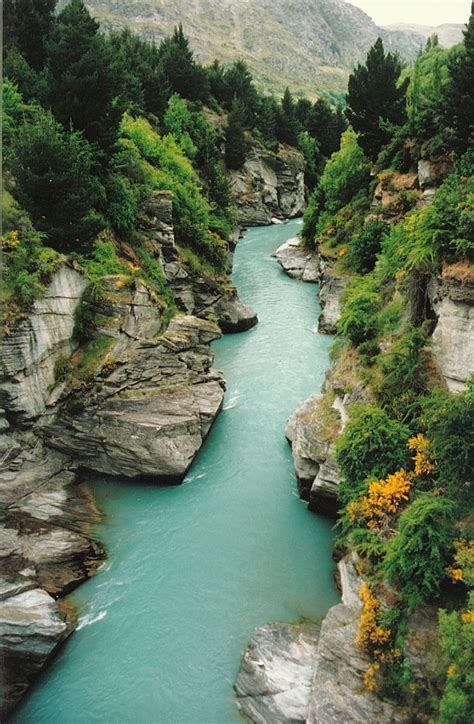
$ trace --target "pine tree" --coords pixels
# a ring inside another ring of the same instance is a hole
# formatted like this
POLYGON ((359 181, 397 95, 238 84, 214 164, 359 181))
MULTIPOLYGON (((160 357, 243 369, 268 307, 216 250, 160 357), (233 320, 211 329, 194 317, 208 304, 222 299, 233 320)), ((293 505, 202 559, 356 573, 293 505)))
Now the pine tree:
POLYGON ((43 69, 46 57, 46 42, 54 23, 54 12, 57 0, 4 0, 3 11, 4 43, 4 53, 15 47, 24 57, 30 66, 36 71, 43 69))
POLYGON ((296 115, 296 110, 293 98, 287 86, 285 90, 281 103, 281 109, 278 126, 278 138, 282 143, 286 143, 293 146, 297 146, 298 140, 299 124, 296 115))
POLYGON ((314 104, 308 116, 307 126, 310 134, 317 139, 321 152, 324 157, 329 158, 333 153, 339 149, 341 135, 345 131, 347 126, 342 111, 339 106, 335 112, 326 100, 322 99, 318 99, 314 104))
POLYGON ((159 48, 158 53, 164 76, 172 91, 190 100, 199 100, 206 101, 209 95, 209 83, 206 72, 195 62, 193 53, 189 46, 189 42, 184 34, 182 24, 174 29, 173 35, 164 39, 159 48))
POLYGON ((111 65, 111 56, 105 38, 99 34, 99 24, 91 17, 82 0, 72 0, 60 14, 48 44, 49 56, 49 71, 50 103, 55 116, 67 129, 71 123, 74 129, 83 131, 86 139, 107 151, 116 139, 121 112, 114 102, 116 84, 111 65))
POLYGON ((375 160, 382 147, 392 138, 394 126, 400 126, 406 121, 406 94, 408 79, 398 86, 402 66, 399 58, 391 53, 385 54, 382 38, 378 38, 373 47, 369 50, 365 65, 358 65, 349 78, 347 101, 348 105, 347 116, 355 131, 360 134, 360 145, 368 156, 375 160))
POLYGON ((68 132, 47 111, 40 111, 32 121, 23 123, 15 135, 12 143, 11 168, 16 180, 15 194, 22 207, 28 211, 37 230, 46 233, 49 245, 62 252, 73 250, 85 250, 88 243, 99 230, 101 218, 94 209, 102 199, 103 189, 92 173, 93 155, 91 147, 78 131, 68 132))
POLYGON ((239 170, 245 162, 246 154, 246 142, 244 130, 244 125, 245 109, 240 101, 235 99, 233 103, 231 112, 229 114, 225 137, 225 160, 226 166, 230 169, 239 170))
POLYGON ((460 53, 452 55, 449 64, 449 71, 451 80, 446 89, 444 98, 445 102, 447 122, 454 129, 456 150, 461 153, 474 141, 474 95, 473 91, 474 85, 474 14, 472 14, 465 31, 463 47, 460 53))
POLYGON ((261 133, 264 139, 271 144, 277 145, 277 123, 279 115, 279 109, 277 101, 274 97, 262 97, 261 100, 256 122, 256 127, 261 133))

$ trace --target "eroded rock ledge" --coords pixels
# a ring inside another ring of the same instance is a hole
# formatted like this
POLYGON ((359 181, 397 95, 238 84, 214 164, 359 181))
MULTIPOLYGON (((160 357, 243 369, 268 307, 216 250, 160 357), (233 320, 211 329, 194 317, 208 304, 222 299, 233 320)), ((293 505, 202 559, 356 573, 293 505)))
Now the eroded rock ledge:
POLYGON ((286 623, 267 624, 256 630, 247 649, 243 655, 235 687, 239 709, 252 721, 261 724, 272 722, 306 722, 310 724, 340 724, 344 722, 380 722, 384 724, 408 721, 407 713, 363 689, 363 677, 370 664, 369 658, 359 650, 355 642, 361 605, 358 594, 362 581, 356 569, 354 559, 349 557, 338 564, 342 590, 342 603, 331 608, 320 627, 314 624, 291 625, 286 623))

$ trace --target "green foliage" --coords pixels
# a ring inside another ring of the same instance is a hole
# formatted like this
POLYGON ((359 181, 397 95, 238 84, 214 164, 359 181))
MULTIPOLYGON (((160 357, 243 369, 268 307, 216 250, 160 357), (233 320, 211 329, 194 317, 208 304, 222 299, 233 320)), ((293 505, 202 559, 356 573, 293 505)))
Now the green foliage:
POLYGON ((370 166, 359 145, 355 133, 350 129, 341 136, 341 148, 328 162, 310 201, 309 206, 304 218, 303 239, 310 244, 314 241, 314 238, 332 226, 334 215, 350 202, 357 195, 363 195, 370 185, 370 166))
POLYGON ((395 419, 410 424, 419 418, 421 411, 421 397, 425 392, 427 383, 426 366, 422 351, 429 342, 425 328, 417 327, 404 333, 385 355, 379 357, 377 365, 379 373, 375 386, 376 394, 381 406, 395 419))
POLYGON ((317 141, 321 152, 324 157, 328 158, 339 149, 341 137, 342 133, 347 129, 347 123, 339 105, 335 111, 324 98, 320 98, 314 104, 312 108, 307 114, 304 120, 303 126, 317 141))
POLYGON ((442 390, 437 390, 422 401, 422 420, 426 430, 426 435, 430 441, 430 450, 435 466, 433 476, 436 483, 442 491, 461 503, 472 498, 473 474, 472 463, 474 459, 474 385, 471 381, 468 391, 454 395, 442 390))
POLYGON ((93 159, 92 149, 79 132, 66 132, 47 111, 38 111, 34 118, 21 126, 12 142, 12 156, 10 165, 17 182, 15 194, 22 206, 28 211, 37 230, 45 233, 51 246, 59 251, 84 250, 102 226, 102 220, 96 209, 103 200, 103 188, 92 173, 93 159))
POLYGON ((296 107, 292 96, 287 86, 285 90, 281 103, 281 111, 278 118, 277 127, 277 137, 280 142, 288 144, 292 146, 296 146, 298 142, 298 134, 300 129, 296 113, 296 107))
MULTIPOLYGON (((474 707, 474 621, 468 613, 463 615, 456 612, 449 613, 444 610, 439 610, 439 625, 441 645, 446 673, 445 686, 439 709, 439 718, 440 724, 456 724, 470 721, 474 707)), ((474 601, 471 601, 470 609, 474 608, 474 601)))
POLYGON ((123 263, 118 259, 116 247, 112 239, 108 238, 106 233, 94 241, 90 253, 86 256, 76 256, 76 259, 84 270, 88 278, 97 282, 104 276, 119 274, 123 274, 127 272, 126 268, 123 263))
POLYGON ((209 95, 209 84, 206 73, 203 68, 196 63, 187 39, 184 35, 182 25, 174 28, 173 34, 162 41, 158 51, 158 55, 165 78, 172 92, 177 93, 187 99, 206 101, 209 95))
POLYGON ((105 39, 99 32, 99 24, 91 17, 82 0, 71 0, 57 18, 48 46, 49 91, 51 107, 56 118, 68 129, 71 123, 75 130, 83 131, 86 139, 108 153, 116 139, 121 112, 114 102, 116 83, 112 71, 112 60, 109 47, 105 39))
POLYGON ((169 288, 165 274, 158 260, 149 253, 143 244, 135 245, 135 250, 139 257, 147 280, 154 288, 166 306, 165 322, 177 312, 174 296, 171 289, 169 288))
POLYGON ((130 180, 119 174, 110 174, 106 188, 107 200, 107 208, 106 212, 108 221, 116 232, 126 238, 130 238, 134 232, 136 219, 138 211, 138 193, 131 183, 130 180))
POLYGON ((366 492, 367 479, 382 479, 408 463, 407 440, 410 432, 406 426, 392 419, 381 409, 372 405, 361 405, 353 409, 350 419, 336 444, 336 457, 342 473, 340 492, 342 501, 348 503, 366 492))
POLYGON ((412 607, 430 598, 438 596, 440 584, 446 576, 446 569, 452 549, 454 536, 453 505, 448 499, 430 494, 422 494, 401 514, 398 534, 387 543, 387 553, 382 567, 389 583, 396 584, 408 606, 412 607))
POLYGON ((345 336, 356 346, 373 339, 377 333, 377 314, 381 307, 381 300, 376 281, 371 277, 356 278, 344 293, 342 311, 337 326, 338 334, 345 336))
POLYGON ((360 133, 360 144, 366 154, 375 161, 381 149, 392 137, 394 127, 402 125, 406 119, 405 100, 408 79, 399 84, 399 80, 402 68, 400 59, 392 53, 385 54, 383 41, 379 37, 373 47, 369 50, 365 65, 358 65, 349 78, 347 102, 348 103, 347 116, 355 131, 360 133))
POLYGON ((464 33, 464 42, 460 52, 452 54, 449 59, 449 70, 450 80, 444 89, 444 104, 448 124, 454 131, 454 141, 456 149, 459 153, 463 152, 472 144, 473 134, 474 100, 472 89, 474 85, 474 14, 471 14, 468 25, 464 33))
POLYGON ((239 170, 245 162, 247 148, 244 130, 244 108, 239 100, 235 100, 232 106, 232 109, 228 117, 228 122, 225 135, 225 163, 229 169, 239 170))
POLYGON ((161 137, 145 119, 124 115, 121 128, 123 137, 127 140, 121 146, 121 164, 124 171, 131 181, 139 184, 143 198, 153 190, 164 190, 173 192, 173 216, 176 240, 179 244, 190 247, 212 264, 215 269, 224 269, 227 261, 227 248, 225 243, 209 232, 209 220, 210 206, 202 193, 197 173, 171 135, 161 137))
POLYGON ((4 333, 9 334, 15 322, 36 298, 40 297, 51 274, 65 261, 64 257, 50 248, 43 246, 41 235, 35 231, 28 216, 8 192, 4 191, 2 201, 3 229, 4 233, 1 239, 2 243, 2 328, 4 333))
POLYGON ((25 101, 29 102, 33 100, 42 102, 46 102, 48 94, 48 89, 47 72, 46 68, 41 71, 36 71, 31 68, 24 56, 13 46, 6 54, 4 58, 3 75, 8 78, 17 85, 25 101))
POLYGON ((315 188, 322 172, 323 162, 318 143, 314 137, 310 136, 308 132, 304 131, 299 133, 298 138, 298 149, 302 154, 305 160, 306 165, 305 172, 305 185, 311 190, 315 188))
POLYGON ((2 131, 3 149, 4 153, 8 151, 9 144, 20 119, 21 115, 25 108, 21 94, 18 91, 18 87, 7 78, 4 78, 2 88, 2 131))
POLYGON ((386 222, 376 219, 370 219, 362 229, 354 234, 350 241, 347 254, 344 260, 347 267, 359 274, 366 274, 373 270, 377 257, 381 251, 382 237, 388 232, 389 227, 386 222))
POLYGON ((31 68, 37 71, 43 68, 46 57, 46 44, 54 22, 54 15, 56 0, 4 0, 3 11, 4 53, 13 48, 23 55, 31 68))
POLYGON ((449 81, 448 61, 451 55, 457 51, 452 49, 448 50, 442 49, 439 45, 429 42, 424 53, 418 57, 411 72, 410 82, 407 92, 407 107, 410 133, 419 139, 429 139, 444 130, 444 124, 442 102, 443 93, 449 81))
POLYGON ((167 131, 173 135, 187 157, 192 159, 196 156, 197 150, 192 140, 191 135, 193 131, 193 117, 186 104, 179 95, 175 94, 169 100, 166 112, 164 118, 164 124, 167 131))

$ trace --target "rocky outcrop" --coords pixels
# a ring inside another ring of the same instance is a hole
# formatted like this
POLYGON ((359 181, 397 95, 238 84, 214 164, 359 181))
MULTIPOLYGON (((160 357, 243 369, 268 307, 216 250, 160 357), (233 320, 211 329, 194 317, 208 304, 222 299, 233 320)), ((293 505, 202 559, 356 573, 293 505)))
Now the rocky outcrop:
POLYGON ((322 623, 313 680, 308 705, 306 721, 310 724, 338 724, 342 722, 361 723, 378 721, 385 724, 408 721, 408 714, 364 690, 363 678, 370 664, 368 656, 361 652, 357 646, 356 640, 361 604, 358 596, 361 580, 354 566, 354 560, 350 558, 339 563, 340 578, 342 589, 342 603, 331 608, 322 623))
MULTIPOLYGON (((196 272, 181 257, 175 245, 172 212, 172 195, 165 192, 157 192, 151 196, 143 206, 143 215, 140 227, 140 231, 146 243, 146 247, 151 256, 159 261, 169 286, 172 290, 177 304, 182 311, 203 318, 214 317, 224 333, 245 331, 255 325, 258 320, 256 313, 248 306, 239 300, 236 290, 225 276, 217 281, 201 271, 196 272)), ((238 240, 234 238, 230 243, 231 252, 238 240)), ((136 261, 132 252, 131 257, 132 261, 136 261)))
POLYGON ((74 628, 74 619, 58 598, 69 592, 95 572, 105 557, 101 546, 91 535, 91 526, 100 519, 88 486, 77 482, 68 460, 62 456, 44 448, 32 433, 23 433, 16 439, 7 433, 0 436, 1 451, 9 450, 0 463, 0 556, 2 572, 0 576, 0 652, 4 677, 0 705, 1 720, 17 702, 52 655, 74 628))
POLYGON ((318 282, 319 278, 319 259, 318 255, 315 251, 304 248, 299 237, 293 237, 280 246, 273 254, 284 271, 292 278, 308 282, 318 282))
POLYGON ((62 356, 69 356, 77 345, 73 339, 74 315, 88 282, 83 276, 71 268, 64 266, 54 273, 43 297, 35 302, 31 312, 26 319, 16 326, 12 333, 2 340, 0 395, 0 404, 8 410, 9 416, 17 422, 27 422, 43 414, 47 406, 51 388, 55 381, 55 363, 62 356))
POLYGON ((242 658, 235 686, 239 710, 252 721, 261 724, 272 722, 305 722, 310 691, 316 660, 319 631, 319 625, 309 623, 298 625, 283 623, 271 623, 258 628, 255 632, 242 658))
POLYGON ((292 218, 301 215, 305 209, 304 160, 301 154, 289 146, 280 146, 278 153, 274 153, 255 143, 248 152, 246 162, 241 170, 229 172, 237 207, 238 222, 243 226, 258 226, 270 224, 273 218, 280 219, 292 218))
POLYGON ((319 279, 320 283, 319 298, 322 310, 319 318, 318 329, 321 333, 335 334, 337 330, 337 323, 339 320, 341 312, 341 298, 350 280, 350 277, 336 272, 333 265, 333 261, 321 256, 319 268, 319 279))
POLYGON ((363 678, 370 664, 369 658, 357 648, 356 638, 361 607, 361 602, 358 594, 362 581, 357 571, 354 557, 350 557, 339 562, 338 566, 342 592, 342 602, 330 609, 320 628, 313 624, 292 625, 283 623, 268 624, 256 630, 242 658, 235 688, 239 708, 251 721, 263 724, 270 722, 306 722, 310 724, 339 724, 343 722, 381 722, 385 724, 408 721, 407 714, 363 689, 363 678))
POLYGON ((288 421, 285 431, 285 435, 291 444, 298 484, 300 497, 308 501, 311 510, 332 515, 336 513, 338 508, 338 497, 339 475, 335 460, 334 441, 343 427, 343 419, 333 400, 324 395, 314 395, 300 404, 288 421))
POLYGON ((432 349, 434 357, 449 388, 453 392, 460 391, 466 388, 466 384, 469 378, 474 372, 474 285, 471 278, 463 279, 461 270, 461 275, 456 274, 454 267, 446 267, 441 276, 432 279, 428 285, 428 296, 437 319, 432 338, 432 349))
POLYGON ((214 356, 208 344, 222 335, 216 324, 193 317, 174 317, 165 333, 154 340, 150 339, 133 343, 123 358, 117 359, 111 372, 106 365, 100 375, 100 383, 84 397, 66 403, 56 419, 42 430, 49 445, 73 458, 77 466, 103 473, 134 478, 145 477, 168 483, 180 482, 184 477, 221 407, 224 395, 224 382, 222 374, 210 368, 214 356))

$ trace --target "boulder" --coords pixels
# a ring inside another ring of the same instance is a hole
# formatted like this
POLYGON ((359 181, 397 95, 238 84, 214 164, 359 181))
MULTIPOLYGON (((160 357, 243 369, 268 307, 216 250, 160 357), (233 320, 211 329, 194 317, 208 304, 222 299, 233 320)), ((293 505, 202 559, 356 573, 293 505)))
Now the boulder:
POLYGON ((432 338, 432 352, 449 389, 454 392, 466 389, 468 379, 474 372, 474 284, 471 279, 465 280, 456 278, 454 269, 445 268, 442 276, 432 279, 428 285, 428 296, 437 319, 432 338))
POLYGON ((269 151, 256 142, 247 154, 246 162, 241 170, 230 171, 229 175, 236 201, 238 222, 243 226, 261 226, 301 215, 305 209, 304 160, 301 154, 290 146, 281 145, 277 153, 269 151))
POLYGON ((118 362, 112 372, 105 372, 96 391, 63 407, 56 420, 44 427, 43 434, 48 445, 73 458, 79 467, 111 475, 151 479, 166 483, 181 482, 200 448, 222 404, 224 395, 223 375, 210 367, 214 356, 208 344, 222 335, 215 323, 188 316, 173 318, 165 334, 153 340, 136 342, 131 346, 125 359, 118 362))
POLYGON ((307 282, 317 282, 319 278, 319 268, 318 270, 319 259, 317 253, 311 250, 305 249, 302 245, 299 237, 293 237, 280 246, 273 254, 282 268, 290 277, 307 282))
POLYGON ((309 623, 298 625, 283 623, 271 623, 258 628, 254 633, 248 647, 242 657, 240 667, 235 686, 237 701, 240 711, 253 722, 264 724, 271 722, 305 722, 306 714, 316 658, 319 635, 319 625, 309 623))

